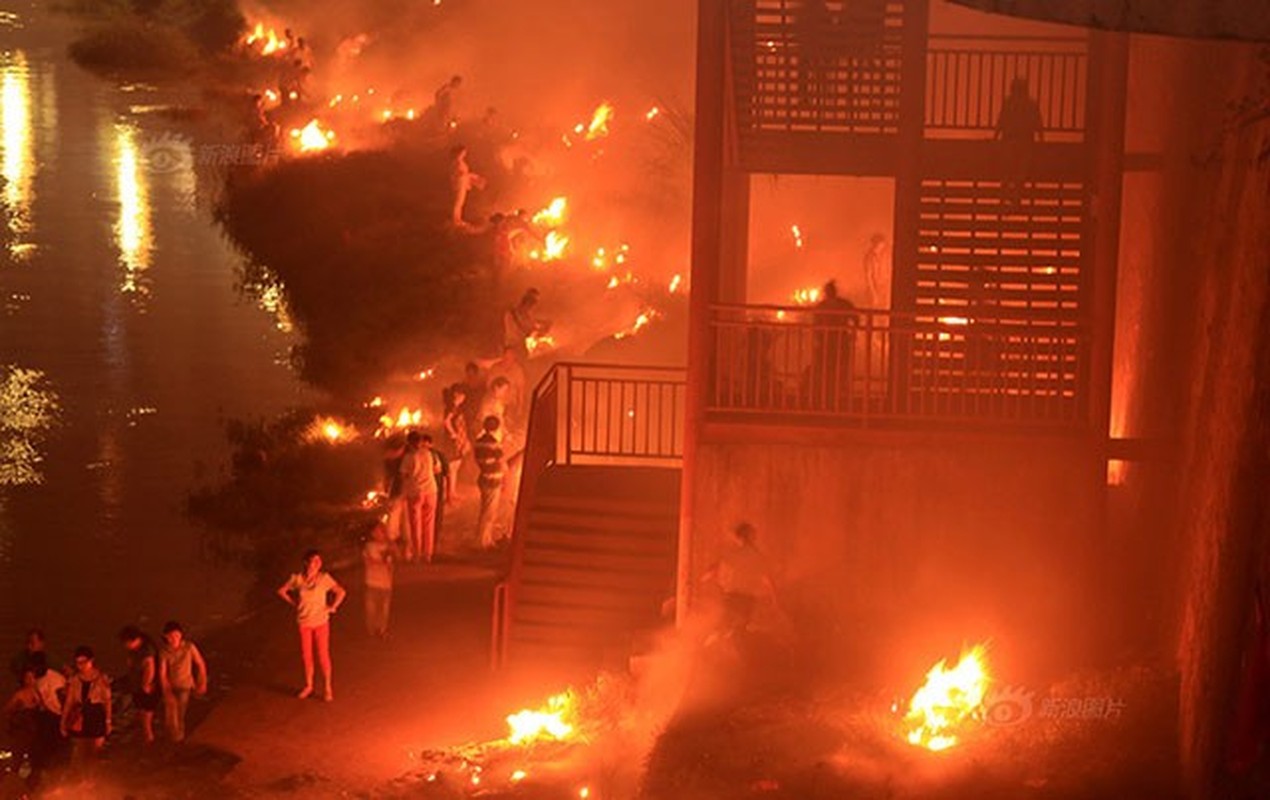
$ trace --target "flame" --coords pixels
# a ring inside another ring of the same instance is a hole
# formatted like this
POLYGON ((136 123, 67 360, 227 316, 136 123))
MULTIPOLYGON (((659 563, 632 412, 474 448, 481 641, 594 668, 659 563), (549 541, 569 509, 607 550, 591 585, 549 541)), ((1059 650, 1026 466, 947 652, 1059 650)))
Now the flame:
POLYGON ((964 652, 959 662, 951 669, 947 668, 946 661, 942 660, 928 672, 926 682, 913 696, 905 720, 908 725, 907 739, 912 745, 924 747, 932 751, 940 751, 953 747, 958 743, 958 729, 980 712, 990 681, 987 669, 985 646, 977 645, 968 652, 964 652))
POLYGON ((803 234, 799 225, 795 224, 791 226, 791 233, 793 237, 796 250, 797 249, 802 249, 804 246, 803 234))
POLYGON ((657 117, 661 113, 659 107, 653 106, 645 115, 646 120, 651 121, 657 117))
POLYGON ((556 228, 563 224, 568 204, 567 197, 559 196, 553 199, 547 207, 534 214, 532 221, 534 225, 546 228, 556 228))
POLYGON ((655 309, 648 308, 640 312, 632 326, 613 335, 614 339, 621 340, 637 334, 660 315, 655 309))
POLYGON ((572 720, 575 713, 575 698, 572 691, 568 690, 550 698, 541 709, 525 709, 510 715, 506 718, 509 728, 508 743, 515 745, 522 744, 532 744, 542 741, 557 741, 567 739, 574 735, 575 725, 572 720))
POLYGON ((796 290, 792 296, 794 303, 800 305, 810 305, 816 303, 821 299, 822 291, 820 287, 810 287, 796 290))
POLYGON ((549 334, 544 334, 540 335, 531 335, 525 338, 526 349, 531 357, 552 350, 557 346, 555 339, 549 334))
POLYGON ((280 37, 272 27, 266 29, 263 22, 257 22, 250 33, 245 37, 244 42, 248 47, 257 47, 262 55, 269 56, 288 47, 288 43, 285 37, 280 37))
POLYGON ((335 135, 333 131, 323 128, 317 119, 312 119, 303 128, 291 129, 290 134, 300 152, 314 152, 327 149, 334 143, 335 135))
POLYGON ((584 127, 579 125, 575 132, 581 134, 585 132, 585 140, 590 141, 608 136, 609 132, 608 124, 613 117, 614 109, 612 105, 606 102, 598 106, 593 113, 590 123, 584 127))
POLYGON ((395 431, 420 426, 423 422, 423 411, 418 409, 412 410, 407 407, 403 407, 395 418, 390 414, 382 415, 379 419, 379 427, 375 434, 378 439, 389 435, 395 431))
POLYGON ((678 292, 682 285, 683 281, 682 275, 678 274, 675 274, 670 281, 668 289, 669 293, 674 294, 678 292))
POLYGON ((532 250, 529 255, 532 260, 547 262, 558 260, 562 258, 569 243, 570 239, 557 231, 551 231, 545 236, 543 248, 532 250))
POLYGON ((332 417, 318 416, 308 428, 305 438, 309 441, 322 441, 332 444, 337 444, 351 441, 356 438, 357 433, 355 428, 332 417))

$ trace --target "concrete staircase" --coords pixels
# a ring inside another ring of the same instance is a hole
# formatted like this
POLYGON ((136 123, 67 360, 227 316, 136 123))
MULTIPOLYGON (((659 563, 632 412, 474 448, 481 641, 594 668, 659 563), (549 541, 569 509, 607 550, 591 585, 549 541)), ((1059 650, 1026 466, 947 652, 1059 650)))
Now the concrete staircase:
POLYGON ((501 651, 501 664, 518 669, 586 670, 606 666, 624 666, 635 639, 662 624, 661 607, 675 592, 680 469, 656 467, 551 466, 537 478, 514 553, 505 598, 501 651))

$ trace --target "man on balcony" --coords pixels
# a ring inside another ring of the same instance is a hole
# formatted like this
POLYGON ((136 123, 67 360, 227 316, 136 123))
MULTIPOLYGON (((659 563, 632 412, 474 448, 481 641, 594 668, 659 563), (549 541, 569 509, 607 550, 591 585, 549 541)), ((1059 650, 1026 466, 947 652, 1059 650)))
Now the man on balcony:
POLYGON ((813 317, 815 329, 813 333, 813 362, 811 368, 811 410, 834 412, 845 409, 849 404, 849 392, 843 393, 844 384, 849 382, 851 374, 851 356, 854 348, 855 306, 849 299, 840 296, 835 279, 825 283, 813 317))

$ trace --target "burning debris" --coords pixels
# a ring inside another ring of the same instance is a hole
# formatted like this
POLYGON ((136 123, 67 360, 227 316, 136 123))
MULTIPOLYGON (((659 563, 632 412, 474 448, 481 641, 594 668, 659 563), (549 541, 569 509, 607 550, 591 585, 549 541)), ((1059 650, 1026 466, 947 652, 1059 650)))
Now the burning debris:
POLYGON ((908 743, 934 751, 943 751, 958 744, 961 729, 982 718, 983 706, 990 683, 984 646, 979 645, 964 653, 956 665, 950 668, 943 659, 928 672, 925 684, 914 694, 904 719, 909 728, 907 739, 908 743))

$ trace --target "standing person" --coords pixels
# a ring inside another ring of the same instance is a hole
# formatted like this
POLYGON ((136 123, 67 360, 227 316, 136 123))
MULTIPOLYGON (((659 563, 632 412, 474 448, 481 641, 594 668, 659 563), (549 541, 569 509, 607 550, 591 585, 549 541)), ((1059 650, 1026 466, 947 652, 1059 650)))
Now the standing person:
POLYGON ((515 348, 509 346, 504 348, 502 357, 486 364, 492 385, 500 379, 507 379, 508 389, 505 412, 514 420, 519 421, 524 410, 527 379, 522 363, 518 358, 515 348))
POLYGON ((854 337, 848 328, 855 324, 854 305, 850 300, 840 296, 836 281, 830 280, 824 286, 812 320, 816 328, 813 341, 812 394, 811 407, 816 410, 835 411, 843 409, 850 401, 850 392, 843 394, 844 384, 849 390, 851 375, 851 357, 854 345, 854 337))
POLYGON ((516 357, 522 361, 529 358, 527 338, 548 332, 550 326, 549 322, 537 319, 534 315, 534 310, 538 303, 540 294, 536 288, 529 288, 524 294, 518 304, 506 310, 503 319, 503 348, 510 348, 516 357))
POLYGON ((129 677, 133 703, 137 711, 142 730, 143 740, 147 745, 155 741, 154 726, 154 717, 161 699, 158 670, 158 651, 153 640, 136 627, 129 625, 120 630, 119 638, 127 652, 129 663, 129 677))
POLYGON ((45 652, 38 652, 31 657, 30 666, 36 680, 36 688, 40 701, 39 730, 38 747, 32 754, 32 767, 38 771, 50 765, 60 749, 62 740, 59 731, 67 689, 67 679, 59 670, 49 669, 45 652))
POLYGON ((296 609, 305 679, 305 685, 298 695, 301 700, 310 697, 314 690, 314 650, 323 673, 325 683, 324 698, 328 702, 333 700, 332 666, 329 643, 330 635, 329 621, 332 614, 338 611, 346 596, 346 590, 328 573, 322 570, 322 559, 318 550, 309 550, 303 557, 301 572, 294 574, 276 592, 281 598, 296 609))
POLYGON ((442 451, 434 447, 433 438, 430 434, 423 434, 421 438, 422 445, 432 457, 434 478, 437 490, 431 551, 433 556, 441 539, 445 510, 451 499, 453 485, 452 480, 451 463, 442 451))
POLYGON ((460 229, 468 226, 463 217, 468 194, 474 189, 483 189, 486 184, 485 179, 471 169, 467 161, 468 150, 465 146, 460 144, 451 149, 450 177, 453 202, 451 223, 460 229))
POLYGON ((443 426, 449 446, 449 466, 447 473, 450 483, 451 496, 456 488, 463 462, 470 455, 472 446, 469 430, 466 387, 461 383, 455 383, 443 393, 445 408, 443 426))
POLYGON ((722 633, 729 638, 747 631, 759 601, 763 599, 775 599, 774 587, 768 571, 766 556, 757 548, 757 533, 755 527, 747 522, 741 522, 733 529, 733 541, 722 553, 715 567, 704 575, 703 580, 713 580, 721 592, 724 614, 722 633))
POLYGON ((10 670, 16 680, 21 678, 34 655, 39 654, 47 655, 47 643, 43 630, 39 628, 29 628, 26 634, 23 649, 17 652, 10 661, 10 670))
POLYGON ((387 639, 396 555, 396 548, 389 539, 386 527, 381 521, 372 529, 371 534, 362 551, 364 568, 365 600, 365 618, 367 631, 372 637, 387 639))
POLYGON ((36 753, 40 746, 41 702, 34 668, 28 664, 22 674, 19 686, 5 704, 4 709, 7 730, 13 749, 30 757, 34 763, 36 753))
POLYGON ((479 411, 483 402, 487 386, 487 381, 480 366, 474 360, 466 364, 464 370, 464 380, 461 385, 466 399, 464 406, 464 416, 469 437, 473 437, 479 435, 483 418, 479 416, 479 411))
POLYGON ((81 644, 74 652, 74 674, 69 678, 60 726, 61 735, 72 738, 72 762, 80 765, 97 757, 104 746, 105 740, 112 730, 112 699, 109 679, 95 666, 95 657, 92 648, 81 644))
POLYGON ((483 431, 474 444, 474 455, 479 469, 478 486, 480 493, 480 507, 477 528, 481 549, 491 549, 495 543, 494 537, 505 473, 505 458, 500 433, 500 419, 496 416, 491 415, 484 418, 483 431))
POLYGON ((208 670, 202 654, 195 644, 186 638, 183 627, 177 621, 168 621, 163 628, 163 645, 159 652, 159 680, 163 693, 166 729, 173 742, 182 742, 185 737, 185 719, 191 692, 200 697, 206 694, 208 686, 208 670))
POLYGON ((1002 185, 1005 202, 1010 205, 1019 205, 1021 192, 1030 171, 1032 155, 1035 145, 1041 141, 1044 122, 1039 104, 1031 95, 1027 79, 1021 76, 1013 79, 1009 93, 1003 102, 998 118, 995 139, 1001 143, 1003 173, 1002 185))
POLYGON ((456 74, 439 87, 434 94, 433 110, 435 121, 442 129, 446 128, 455 117, 457 108, 457 95, 462 83, 462 77, 456 74))
POLYGON ((395 542, 401 539, 407 534, 408 526, 406 505, 401 476, 401 464, 405 454, 405 439, 399 435, 394 435, 385 440, 383 465, 384 475, 383 490, 387 500, 387 509, 386 520, 389 538, 395 542))
POLYGON ((877 310, 889 308, 889 263, 886 257, 887 245, 886 235, 879 233, 873 233, 863 259, 863 265, 870 297, 870 308, 877 310))
POLYGON ((435 528, 437 493, 436 468, 429 448, 424 443, 418 431, 411 431, 407 437, 406 451, 401 464, 401 472, 407 512, 408 528, 406 559, 413 562, 418 558, 430 563, 435 543, 435 528))

